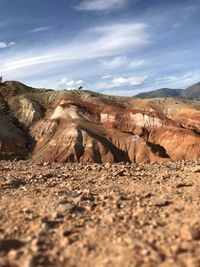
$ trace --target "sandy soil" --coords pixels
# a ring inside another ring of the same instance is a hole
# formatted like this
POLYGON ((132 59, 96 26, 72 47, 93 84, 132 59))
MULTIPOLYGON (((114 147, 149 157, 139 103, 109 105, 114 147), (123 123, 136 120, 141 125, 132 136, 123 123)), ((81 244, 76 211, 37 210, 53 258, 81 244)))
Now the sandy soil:
POLYGON ((75 164, 37 164, 30 161, 11 162, 7 161, 0 161, 0 266, 25 267, 47 266, 64 267, 134 267, 139 266, 182 267, 193 267, 200 266, 200 164, 196 162, 189 162, 169 163, 162 165, 155 164, 143 165, 129 164, 101 165, 95 164, 91 165, 75 164))

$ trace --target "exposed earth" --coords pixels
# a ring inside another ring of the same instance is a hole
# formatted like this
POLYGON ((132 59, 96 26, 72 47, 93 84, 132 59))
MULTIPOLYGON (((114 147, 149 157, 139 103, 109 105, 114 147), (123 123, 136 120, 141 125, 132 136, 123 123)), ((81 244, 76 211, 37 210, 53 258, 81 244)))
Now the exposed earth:
POLYGON ((183 267, 200 267, 200 162, 184 161, 174 163, 154 164, 119 163, 115 164, 87 164, 35 163, 31 161, 2 161, 0 163, 0 267, 35 267, 39 266, 52 267, 132 267, 136 266, 183 267))
POLYGON ((0 84, 0 159, 31 159, 37 162, 55 162, 108 163, 127 162, 146 163, 188 160, 198 160, 200 156, 200 101, 174 98, 139 99, 128 97, 117 97, 99 94, 91 91, 66 90, 58 91, 32 88, 18 82, 10 81, 0 84))
POLYGON ((140 99, 128 97, 117 97, 104 95, 89 91, 58 91, 32 88, 15 81, 9 81, 0 85, 0 267, 155 267, 200 267, 200 107, 200 101, 175 98, 140 99))

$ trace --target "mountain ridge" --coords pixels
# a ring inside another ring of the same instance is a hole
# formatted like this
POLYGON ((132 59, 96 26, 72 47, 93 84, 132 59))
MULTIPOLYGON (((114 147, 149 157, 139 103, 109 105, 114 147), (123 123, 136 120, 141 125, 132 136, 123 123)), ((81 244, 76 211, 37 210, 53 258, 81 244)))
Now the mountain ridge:
POLYGON ((142 93, 137 94, 133 97, 144 99, 154 98, 171 97, 177 97, 188 99, 200 99, 200 82, 199 82, 185 89, 177 89, 163 88, 142 93))

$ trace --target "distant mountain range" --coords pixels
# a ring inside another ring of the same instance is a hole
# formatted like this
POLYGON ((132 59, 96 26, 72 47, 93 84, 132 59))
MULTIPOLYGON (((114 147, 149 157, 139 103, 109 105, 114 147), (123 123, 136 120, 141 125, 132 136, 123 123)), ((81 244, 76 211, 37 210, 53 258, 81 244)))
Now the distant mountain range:
POLYGON ((164 88, 148 92, 140 93, 134 96, 134 97, 143 99, 158 98, 174 97, 176 98, 195 99, 200 99, 200 82, 197 83, 185 89, 174 89, 164 88))

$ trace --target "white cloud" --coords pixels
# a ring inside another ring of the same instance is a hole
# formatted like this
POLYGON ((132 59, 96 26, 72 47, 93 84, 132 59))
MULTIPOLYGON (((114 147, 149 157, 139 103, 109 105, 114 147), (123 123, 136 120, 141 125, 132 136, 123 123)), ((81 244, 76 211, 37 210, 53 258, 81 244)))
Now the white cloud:
POLYGON ((53 60, 55 55, 52 55, 51 54, 47 55, 34 57, 29 57, 16 60, 10 61, 8 60, 3 66, 5 69, 5 71, 10 71, 27 67, 35 65, 45 63, 51 62, 55 61, 53 60))
POLYGON ((114 87, 129 86, 135 86, 143 84, 144 82, 148 77, 149 76, 132 76, 134 77, 123 78, 125 77, 120 77, 113 79, 111 83, 110 88, 114 87))
POLYGON ((12 41, 13 42, 8 43, 8 47, 16 45, 16 43, 12 41))
POLYGON ((64 86, 68 88, 69 89, 73 89, 82 85, 85 83, 83 80, 69 80, 66 78, 62 78, 58 83, 59 85, 63 87, 64 86))
POLYGON ((2 49, 10 47, 16 45, 16 43, 12 41, 12 42, 7 43, 3 41, 4 42, 0 42, 0 49, 2 49))
POLYGON ((158 77, 154 83, 155 84, 154 87, 157 86, 157 88, 159 87, 178 88, 184 88, 193 84, 200 81, 200 70, 195 70, 197 71, 191 71, 187 72, 177 75, 170 75, 159 78, 158 77))
POLYGON ((127 0, 85 0, 81 3, 75 8, 79 10, 94 11, 103 11, 107 10, 118 9, 123 7, 127 4, 127 0))
POLYGON ((95 89, 110 89, 114 88, 125 87, 138 86, 143 84, 144 82, 148 77, 149 76, 131 76, 129 77, 119 77, 109 80, 104 81, 106 82, 101 82, 97 83, 94 85, 95 89))
MULTIPOLYGON (((23 48, 20 53, 13 55, 7 55, 5 59, 1 58, 0 61, 2 72, 15 71, 24 68, 32 67, 36 65, 40 65, 39 68, 34 68, 30 69, 32 76, 34 71, 37 73, 42 66, 42 64, 46 64, 46 69, 53 67, 48 63, 65 62, 66 65, 70 65, 75 61, 84 61, 101 58, 109 57, 121 54, 125 52, 133 52, 145 45, 149 43, 149 36, 146 31, 147 25, 143 23, 133 23, 120 23, 91 28, 80 33, 73 41, 66 43, 64 41, 61 43, 55 43, 47 48, 36 47, 28 49, 23 48)), ((1 46, 6 46, 3 42, 1 46)))
POLYGON ((143 23, 116 23, 118 24, 114 24, 106 26, 98 27, 94 28, 91 32, 98 36, 97 37, 95 43, 91 44, 91 48, 93 53, 99 52, 110 55, 115 54, 116 54, 117 51, 119 55, 119 51, 122 52, 134 51, 136 49, 148 43, 149 43, 149 36, 146 31, 147 27, 147 24, 143 23))
POLYGON ((161 77, 151 77, 151 80, 148 81, 148 86, 144 86, 144 87, 139 89, 139 91, 135 91, 134 89, 134 95, 141 92, 146 92, 162 88, 183 89, 187 88, 189 86, 198 82, 199 82, 200 78, 200 70, 196 70, 188 72, 187 72, 176 75, 169 75, 161 77))
POLYGON ((2 49, 7 47, 7 43, 5 42, 0 42, 0 48, 2 49))
POLYGON ((25 34, 29 34, 43 32, 52 30, 54 27, 50 26, 45 26, 47 27, 38 27, 26 32, 25 34))
POLYGON ((102 79, 108 79, 114 77, 111 75, 105 75, 100 78, 102 79))
POLYGON ((125 56, 118 56, 110 59, 102 60, 100 61, 103 66, 108 69, 113 69, 118 68, 123 66, 129 69, 134 69, 139 67, 145 64, 146 61, 142 59, 139 60, 139 59, 132 60, 132 61, 125 56))

